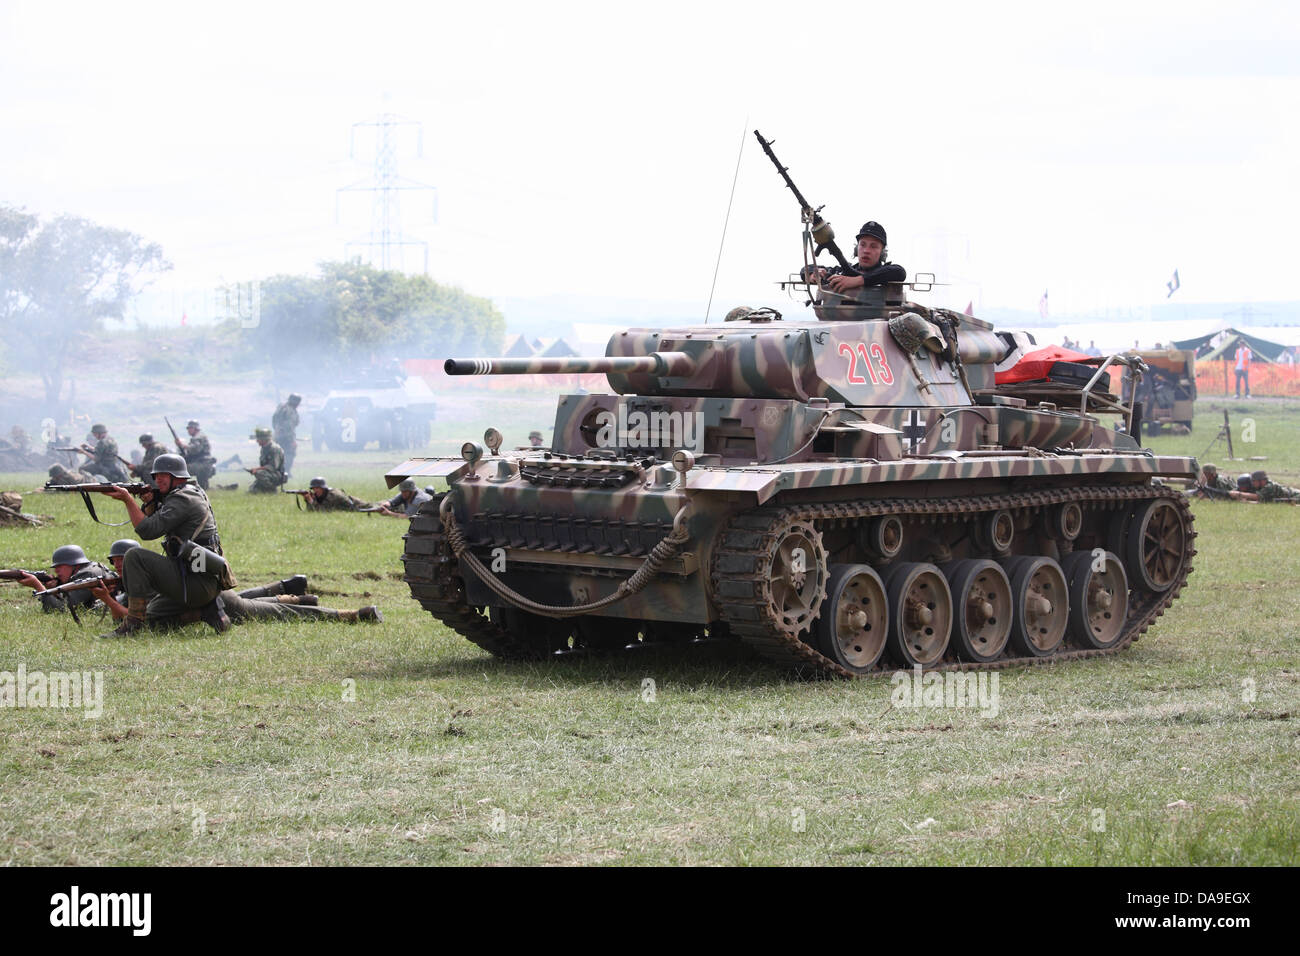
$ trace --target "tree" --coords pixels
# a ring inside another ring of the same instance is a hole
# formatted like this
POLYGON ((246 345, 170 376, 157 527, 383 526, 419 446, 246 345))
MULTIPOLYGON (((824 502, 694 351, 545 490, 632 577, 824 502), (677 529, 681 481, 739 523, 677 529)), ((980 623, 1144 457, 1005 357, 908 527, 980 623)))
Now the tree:
POLYGON ((459 289, 439 285, 427 276, 378 269, 355 261, 322 263, 316 276, 277 275, 261 283, 261 314, 256 328, 260 344, 280 374, 301 374, 308 369, 332 371, 392 358, 441 356, 459 354, 495 354, 501 348, 506 320, 488 299, 469 295, 459 289))
POLYGON ((42 375, 47 405, 52 408, 60 401, 66 357, 81 337, 99 331, 105 318, 121 319, 130 299, 153 278, 153 273, 170 269, 160 247, 124 230, 105 227, 77 217, 62 216, 46 222, 15 207, 0 206, 0 327, 17 360, 42 375))

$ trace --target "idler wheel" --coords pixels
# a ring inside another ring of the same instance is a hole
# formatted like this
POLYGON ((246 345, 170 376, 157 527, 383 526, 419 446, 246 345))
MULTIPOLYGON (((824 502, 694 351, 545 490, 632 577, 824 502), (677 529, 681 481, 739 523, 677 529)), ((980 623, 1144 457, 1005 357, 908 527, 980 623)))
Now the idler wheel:
POLYGON ((1014 615, 1010 580, 998 562, 984 559, 954 561, 942 567, 948 582, 954 608, 951 644, 962 659, 982 663, 990 662, 1000 656, 1010 637, 1014 615))
POLYGON ((875 667, 883 653, 888 633, 889 617, 888 602, 883 581, 874 569, 864 564, 837 564, 831 565, 826 600, 816 626, 816 647, 825 656, 854 673, 867 673, 875 667))
POLYGON ((1014 614, 1009 642, 1014 651, 1022 656, 1043 657, 1051 655, 1063 641, 1068 624, 1069 603, 1065 577, 1060 565, 1050 558, 1021 556, 1004 560, 1002 564, 1010 580, 1014 614))
POLYGON ((1070 606, 1068 630, 1072 641, 1083 648, 1105 649, 1116 645, 1123 635, 1128 611, 1128 581, 1122 562, 1112 552, 1075 552, 1064 558, 1063 569, 1066 576, 1070 606))
POLYGON ((953 612, 951 595, 947 580, 939 568, 927 563, 903 563, 892 570, 885 583, 889 604, 888 648, 891 659, 900 667, 931 666, 941 660, 947 648, 952 627, 953 612))
POLYGON ((1127 571, 1131 574, 1136 587, 1155 593, 1166 591, 1179 579, 1185 558, 1188 531, 1180 511, 1174 503, 1165 499, 1156 499, 1145 503, 1136 510, 1128 526, 1125 551, 1127 571))

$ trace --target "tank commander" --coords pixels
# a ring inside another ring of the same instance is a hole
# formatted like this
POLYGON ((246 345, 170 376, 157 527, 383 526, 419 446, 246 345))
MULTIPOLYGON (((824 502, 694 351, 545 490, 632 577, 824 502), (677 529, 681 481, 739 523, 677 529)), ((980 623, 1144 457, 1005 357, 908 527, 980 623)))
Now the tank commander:
POLYGON ((206 491, 211 477, 215 474, 215 458, 212 456, 210 442, 206 435, 202 434, 199 421, 191 419, 187 422, 186 430, 190 437, 188 442, 178 443, 180 452, 185 459, 187 468, 195 477, 200 487, 206 491))
POLYGON ((1300 502, 1300 489, 1279 484, 1270 480, 1265 470, 1257 470, 1250 475, 1253 491, 1259 501, 1267 503, 1279 501, 1292 502, 1300 502))
MULTIPOLYGON (((54 549, 51 561, 52 568, 60 585, 92 578, 104 577, 112 573, 110 569, 99 563, 90 561, 80 546, 71 544, 54 549)), ((89 606, 95 600, 91 590, 74 591, 67 594, 51 595, 42 594, 47 589, 35 576, 28 574, 18 579, 18 583, 33 589, 45 612, 64 610, 73 607, 89 606)))
POLYGON ((126 481, 130 479, 118 458, 118 444, 108 433, 106 426, 100 422, 92 426, 91 433, 96 442, 91 452, 91 461, 87 464, 93 472, 104 475, 109 481, 126 481))
POLYGON ((900 265, 887 261, 887 235, 885 229, 876 221, 869 221, 862 226, 857 236, 857 264, 846 269, 838 266, 831 269, 805 266, 801 273, 805 281, 816 281, 832 291, 843 295, 865 287, 879 286, 891 282, 901 282, 906 280, 906 270, 900 265))
POLYGON ((341 490, 330 487, 324 477, 319 476, 311 479, 309 487, 303 495, 304 506, 310 511, 355 511, 374 507, 370 504, 354 497, 341 490))
POLYGON ((408 478, 399 483, 399 493, 383 505, 379 513, 394 517, 410 517, 415 515, 424 502, 431 500, 431 496, 424 492, 420 491, 414 479, 408 478))
POLYGON ((273 413, 272 424, 275 443, 283 450, 284 464, 283 469, 286 475, 291 473, 297 449, 296 430, 299 423, 298 407, 302 398, 298 393, 291 393, 285 402, 280 404, 273 413))
POLYGON ((160 499, 156 510, 147 517, 126 488, 116 487, 100 492, 123 502, 137 535, 143 540, 164 539, 164 553, 159 554, 140 547, 125 551, 122 574, 127 586, 127 613, 116 630, 104 637, 129 635, 145 627, 147 613, 156 616, 180 615, 191 609, 198 611, 198 618, 222 633, 230 624, 218 595, 236 583, 225 560, 206 560, 203 551, 196 552, 187 547, 190 542, 212 553, 214 559, 223 555, 215 517, 205 493, 193 483, 181 455, 163 453, 154 462, 152 477, 160 499))
POLYGON ((278 444, 273 441, 271 429, 259 426, 251 436, 261 448, 258 466, 248 470, 253 473, 254 479, 248 490, 253 493, 275 493, 284 483, 286 479, 284 452, 278 444))

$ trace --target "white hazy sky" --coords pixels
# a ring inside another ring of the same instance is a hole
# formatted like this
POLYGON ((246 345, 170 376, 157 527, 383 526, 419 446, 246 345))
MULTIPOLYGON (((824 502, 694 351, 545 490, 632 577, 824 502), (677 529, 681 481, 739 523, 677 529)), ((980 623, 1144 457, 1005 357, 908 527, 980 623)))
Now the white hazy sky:
MULTIPOLYGON (((355 195, 336 206, 336 189, 370 175, 371 140, 358 136, 358 158, 349 158, 350 125, 388 111, 423 123, 423 158, 411 136, 401 140, 400 173, 438 187, 437 224, 428 195, 405 195, 404 231, 429 243, 432 277, 486 296, 594 295, 693 301, 707 300, 743 128, 762 130, 811 202, 823 203, 848 253, 860 222, 873 217, 890 229, 892 259, 955 284, 942 295, 956 303, 1034 309, 1046 288, 1056 312, 1158 303, 1176 266, 1187 302, 1295 299, 1300 5, 1271 3, 942 3, 444 3, 0 3, 0 199, 44 215, 68 212, 160 241, 176 268, 157 287, 189 288, 309 269, 369 232, 369 197, 355 195)), ((771 284, 799 265, 799 219, 793 199, 747 132, 714 305, 781 303, 771 284)))

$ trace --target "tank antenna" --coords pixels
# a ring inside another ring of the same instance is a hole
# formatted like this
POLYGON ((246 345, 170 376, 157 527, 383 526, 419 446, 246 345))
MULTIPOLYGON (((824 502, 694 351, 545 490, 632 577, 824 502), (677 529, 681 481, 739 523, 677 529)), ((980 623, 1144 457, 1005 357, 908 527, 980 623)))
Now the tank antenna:
POLYGON ((742 129, 741 142, 729 200, 727 212, 725 217, 715 269, 704 320, 706 325, 708 322, 715 287, 728 224, 734 198, 734 192, 736 185, 748 127, 748 117, 746 116, 742 129))

